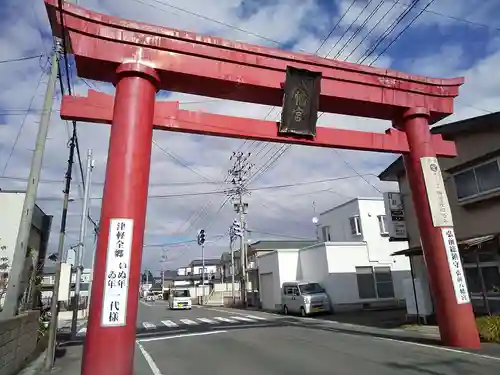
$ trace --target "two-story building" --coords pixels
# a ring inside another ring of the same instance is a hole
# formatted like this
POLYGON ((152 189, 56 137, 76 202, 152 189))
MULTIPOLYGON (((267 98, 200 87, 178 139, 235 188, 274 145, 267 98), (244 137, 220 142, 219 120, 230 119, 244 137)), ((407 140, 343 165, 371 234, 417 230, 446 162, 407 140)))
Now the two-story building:
MULTIPOLYGON (((469 290, 472 294, 476 307, 480 306, 500 309, 500 288, 500 258, 499 254, 500 208, 500 112, 495 113, 434 127, 430 130, 434 134, 441 134, 443 138, 455 141, 458 156, 454 158, 438 158, 452 214, 456 237, 458 241, 469 290), (484 298, 483 294, 490 296, 490 300, 484 298)), ((409 249, 396 254, 411 256, 417 278, 427 285, 424 290, 428 291, 427 273, 420 243, 420 235, 412 202, 410 186, 406 177, 403 159, 400 157, 378 176, 382 181, 398 181, 400 195, 402 200, 409 244, 409 249)))
POLYGON ((167 282, 175 286, 195 286, 202 283, 203 272, 203 262, 204 264, 205 270, 204 277, 205 283, 216 282, 220 282, 221 278, 221 263, 220 259, 205 259, 204 263, 202 259, 197 259, 190 262, 187 266, 179 267, 175 276, 170 274, 164 279, 164 283, 167 282))
POLYGON ((320 215, 318 225, 321 238, 298 249, 280 249, 258 256, 259 289, 262 306, 266 309, 281 309, 281 286, 283 282, 299 279, 304 279, 321 283, 329 295, 334 309, 355 309, 366 305, 385 304, 397 304, 403 299, 402 280, 409 277, 409 262, 406 258, 392 256, 391 253, 408 248, 407 242, 390 242, 386 225, 384 200, 380 198, 359 198, 353 199, 325 212, 320 215))

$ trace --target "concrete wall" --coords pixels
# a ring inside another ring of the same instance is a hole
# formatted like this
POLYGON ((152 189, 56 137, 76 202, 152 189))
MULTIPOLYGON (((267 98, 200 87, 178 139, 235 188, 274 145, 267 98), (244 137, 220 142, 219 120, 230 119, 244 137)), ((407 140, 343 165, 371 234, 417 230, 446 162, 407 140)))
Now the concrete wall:
MULTIPOLYGON (((320 243, 298 250, 279 250, 259 257, 259 277, 272 274, 273 284, 273 304, 277 309, 281 304, 281 287, 284 281, 305 280, 318 282, 322 284, 330 298, 334 309, 343 308, 357 309, 364 304, 382 304, 393 305, 404 298, 402 280, 410 277, 409 263, 406 257, 391 257, 387 248, 377 254, 371 254, 369 248, 365 242, 351 242, 331 243, 320 243), (361 266, 382 267, 390 267, 394 290, 394 298, 361 299, 359 295, 356 268, 361 266)), ((261 290, 261 300, 268 297, 262 295, 265 291, 261 290)))
MULTIPOLYGON (((352 200, 323 213, 320 216, 320 231, 322 226, 329 226, 330 230, 331 242, 366 242, 369 248, 370 254, 379 261, 392 261, 390 255, 394 252, 408 248, 408 242, 404 241, 394 242, 390 242, 388 235, 380 232, 379 221, 378 217, 386 214, 383 198, 375 197, 371 198, 360 198, 352 200), (360 235, 352 235, 349 218, 353 216, 359 216, 362 234, 360 235)), ((409 268, 407 261, 406 263, 407 268, 409 268)))
POLYGON ((349 217, 355 216, 359 215, 359 207, 358 200, 352 200, 347 202, 321 214, 319 218, 320 233, 319 233, 321 240, 326 241, 323 237, 322 227, 326 226, 330 226, 330 241, 335 242, 363 241, 363 235, 360 236, 356 235, 352 235, 349 221, 349 217))
POLYGON ((39 313, 36 311, 31 311, 9 319, 0 321, 0 375, 9 375, 17 373, 26 362, 31 355, 35 352, 37 344, 39 323, 39 313))

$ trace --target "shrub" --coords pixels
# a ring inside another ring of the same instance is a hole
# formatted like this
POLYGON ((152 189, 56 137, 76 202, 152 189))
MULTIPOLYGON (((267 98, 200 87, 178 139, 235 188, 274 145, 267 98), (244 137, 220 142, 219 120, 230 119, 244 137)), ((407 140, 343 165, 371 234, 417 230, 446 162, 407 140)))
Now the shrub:
POLYGON ((500 316, 484 316, 476 319, 478 329, 481 339, 487 341, 500 343, 500 316))

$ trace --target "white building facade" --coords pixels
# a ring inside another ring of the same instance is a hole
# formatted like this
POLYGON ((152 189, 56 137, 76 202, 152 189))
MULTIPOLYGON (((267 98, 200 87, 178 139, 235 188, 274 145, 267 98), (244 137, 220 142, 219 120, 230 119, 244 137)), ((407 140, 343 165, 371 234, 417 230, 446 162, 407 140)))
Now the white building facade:
POLYGON ((261 304, 264 309, 276 310, 281 308, 281 286, 283 282, 297 280, 307 280, 321 283, 329 295, 334 309, 355 309, 366 305, 389 304, 397 304, 404 299, 403 280, 410 277, 410 265, 406 258, 390 256, 394 252, 408 248, 408 242, 390 242, 387 230, 383 198, 356 198, 321 214, 319 218, 318 227, 320 238, 317 244, 296 250, 279 250, 260 256, 258 260, 261 304))

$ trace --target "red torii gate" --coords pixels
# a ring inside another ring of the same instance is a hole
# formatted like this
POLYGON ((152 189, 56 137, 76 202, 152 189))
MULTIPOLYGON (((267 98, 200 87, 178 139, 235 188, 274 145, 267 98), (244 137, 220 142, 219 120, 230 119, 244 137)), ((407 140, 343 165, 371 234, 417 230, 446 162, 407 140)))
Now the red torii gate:
MULTIPOLYGON (((402 73, 230 41, 121 19, 90 11, 71 4, 64 4, 63 18, 66 34, 80 77, 115 83, 116 97, 90 91, 87 97, 63 97, 61 118, 112 124, 95 265, 92 297, 82 369, 82 375, 107 374, 132 375, 141 262, 150 167, 153 128, 164 130, 323 147, 403 153, 410 182, 442 340, 445 345, 476 349, 480 344, 471 304, 467 298, 460 300, 460 293, 450 267, 449 244, 445 244, 444 233, 453 229, 450 216, 446 225, 435 222, 435 202, 429 201, 423 167, 437 156, 456 157, 455 144, 430 133, 429 125, 453 113, 453 102, 464 79, 433 79, 402 73), (383 134, 318 127, 314 139, 299 139, 295 137, 279 135, 275 122, 180 110, 177 102, 155 102, 155 93, 160 89, 268 105, 282 106, 283 86, 287 65, 322 73, 320 103, 320 111, 391 120, 395 128, 383 134)), ((53 34, 62 38, 61 21, 56 0, 45 0, 53 34)), ((459 263, 456 271, 464 273, 459 263)))

